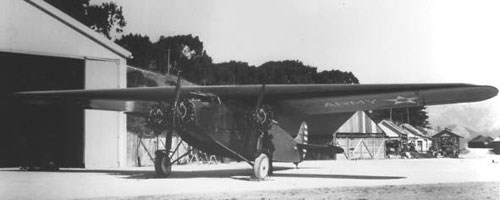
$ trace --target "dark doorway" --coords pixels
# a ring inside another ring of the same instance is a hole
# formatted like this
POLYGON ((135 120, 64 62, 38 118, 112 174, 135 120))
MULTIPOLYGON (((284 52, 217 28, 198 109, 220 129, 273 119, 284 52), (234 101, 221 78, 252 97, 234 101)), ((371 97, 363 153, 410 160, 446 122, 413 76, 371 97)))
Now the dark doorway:
POLYGON ((35 105, 24 103, 13 95, 15 92, 22 91, 56 90, 71 89, 84 89, 84 60, 75 59, 0 52, 0 63, 1 69, 0 78, 1 82, 0 91, 0 110, 1 114, 0 121, 0 127, 2 127, 0 143, 0 167, 16 167, 25 162, 30 162, 34 165, 48 159, 55 162, 61 167, 83 167, 84 129, 84 118, 83 111, 79 106, 64 104, 59 102, 45 105, 35 105))

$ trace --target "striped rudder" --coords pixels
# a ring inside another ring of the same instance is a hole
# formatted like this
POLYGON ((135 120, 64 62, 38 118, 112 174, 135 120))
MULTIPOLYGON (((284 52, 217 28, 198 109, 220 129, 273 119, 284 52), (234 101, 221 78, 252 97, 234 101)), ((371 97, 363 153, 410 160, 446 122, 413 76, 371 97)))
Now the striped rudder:
MULTIPOLYGON (((294 140, 299 144, 308 144, 308 127, 306 121, 302 122, 297 135, 294 140)), ((302 149, 302 159, 304 158, 307 152, 307 150, 306 149, 302 149)))

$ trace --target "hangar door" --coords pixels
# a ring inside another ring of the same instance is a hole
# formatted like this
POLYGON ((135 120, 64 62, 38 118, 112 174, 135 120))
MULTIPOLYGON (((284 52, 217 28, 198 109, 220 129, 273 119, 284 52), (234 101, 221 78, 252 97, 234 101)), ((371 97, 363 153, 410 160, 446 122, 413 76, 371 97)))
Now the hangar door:
POLYGON ((340 147, 344 149, 344 154, 337 154, 337 160, 348 160, 371 159, 385 159, 385 139, 383 134, 355 134, 351 133, 345 134, 341 134, 337 133, 337 137, 335 140, 335 144, 340 147))
POLYGON ((16 99, 12 94, 18 91, 45 90, 78 89, 84 89, 84 60, 45 56, 0 52, 0 76, 1 84, 0 92, 1 96, 0 101, 0 127, 2 127, 0 143, 0 167, 17 167, 22 162, 31 162, 35 165, 46 160, 56 161, 61 167, 83 167, 83 144, 84 140, 83 123, 83 112, 81 108, 60 103, 44 105, 35 105, 23 103, 16 99))

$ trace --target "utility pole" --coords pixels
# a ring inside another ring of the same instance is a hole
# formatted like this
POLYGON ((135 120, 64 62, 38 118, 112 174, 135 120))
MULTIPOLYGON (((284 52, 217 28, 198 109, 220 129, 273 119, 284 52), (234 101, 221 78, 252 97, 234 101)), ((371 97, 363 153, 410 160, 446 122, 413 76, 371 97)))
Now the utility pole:
POLYGON ((392 113, 392 108, 390 108, 390 120, 392 123, 393 117, 392 118, 393 111, 392 113))
POLYGON ((409 111, 409 107, 407 107, 407 123, 410 124, 410 118, 409 111))
POLYGON ((171 48, 167 49, 167 75, 170 75, 170 67, 171 69, 170 59, 171 49, 169 49, 171 48))

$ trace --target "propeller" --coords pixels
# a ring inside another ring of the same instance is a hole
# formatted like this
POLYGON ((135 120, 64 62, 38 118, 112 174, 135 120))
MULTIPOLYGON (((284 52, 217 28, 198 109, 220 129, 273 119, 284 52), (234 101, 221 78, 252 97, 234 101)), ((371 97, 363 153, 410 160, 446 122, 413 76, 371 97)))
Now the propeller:
POLYGON ((262 86, 260 91, 259 94, 257 101, 256 108, 255 110, 258 111, 258 110, 261 106, 263 100, 265 89, 265 82, 262 86))
POLYGON ((181 84, 180 69, 177 74, 177 80, 174 92, 174 97, 173 101, 171 105, 172 109, 172 122, 171 129, 172 131, 175 127, 173 126, 176 126, 176 117, 178 113, 178 108, 177 108, 179 103, 181 88, 181 84))
POLYGON ((262 105, 263 100, 265 91, 265 84, 263 84, 259 93, 256 106, 254 112, 252 116, 254 121, 257 125, 259 129, 265 130, 269 129, 272 122, 272 113, 269 107, 265 105, 262 105))

